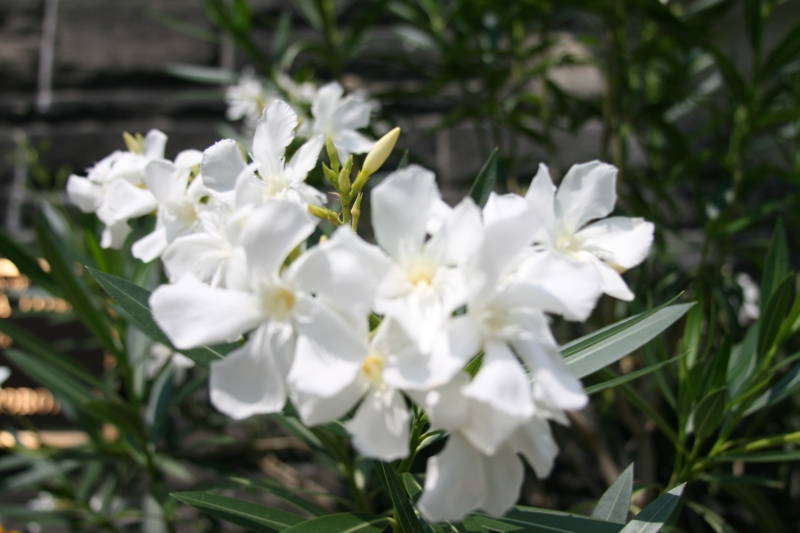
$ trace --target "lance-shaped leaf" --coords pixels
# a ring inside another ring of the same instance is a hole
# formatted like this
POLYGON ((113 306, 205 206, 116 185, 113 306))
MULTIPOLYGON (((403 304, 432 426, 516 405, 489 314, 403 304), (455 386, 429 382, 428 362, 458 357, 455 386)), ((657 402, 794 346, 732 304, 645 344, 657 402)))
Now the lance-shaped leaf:
POLYGON ((341 513, 321 517, 309 520, 285 530, 285 533, 381 533, 389 527, 389 519, 384 516, 359 513, 341 513))
POLYGON ((259 533, 273 533, 285 530, 304 522, 303 518, 288 512, 263 505, 209 493, 199 492, 183 492, 170 494, 172 497, 181 502, 192 506, 216 517, 259 533))
POLYGON ((725 406, 727 398, 727 389, 724 386, 711 392, 699 402, 694 412, 694 431, 698 439, 704 439, 710 436, 721 423, 725 413, 725 406))
MULTIPOLYGON (((309 494, 323 494, 321 493, 315 493, 297 488, 289 488, 275 480, 267 478, 254 480, 243 478, 231 477, 230 480, 241 485, 254 488, 268 492, 313 517, 322 516, 329 512, 299 495, 293 491, 309 494)), ((323 496, 329 497, 327 494, 323 496)))
POLYGON ((671 516, 678 504, 686 483, 676 487, 664 494, 648 505, 630 522, 622 529, 621 533, 658 533, 671 516))
POLYGON ((596 394, 604 390, 616 387, 643 376, 654 372, 669 364, 670 364, 678 360, 680 356, 646 367, 598 384, 587 387, 585 389, 586 394, 591 395, 596 394))
POLYGON ((571 354, 566 360, 567 365, 577 377, 585 377, 613 363, 647 343, 683 316, 694 304, 689 303, 669 306, 639 315, 620 324, 618 328, 611 328, 599 331, 593 336, 584 339, 578 344, 565 345, 562 349, 563 354, 571 354))
POLYGON ((772 387, 755 401, 745 413, 748 415, 766 406, 775 404, 790 396, 800 389, 800 363, 796 365, 772 387))
POLYGON ((497 159, 498 149, 495 148, 478 174, 471 188, 469 195, 479 207, 483 207, 488 200, 490 194, 496 186, 498 165, 497 159))
POLYGON ((788 249, 786 236, 782 220, 778 219, 771 238, 768 248, 763 271, 761 285, 760 306, 761 310, 765 308, 770 297, 779 283, 790 271, 788 249))
POLYGON ((501 533, 511 532, 562 533, 619 533, 623 525, 569 513, 521 506, 517 506, 501 518, 498 518, 483 514, 476 514, 471 517, 485 530, 494 531, 501 533))
POLYGON ((422 525, 413 508, 406 492, 401 485, 394 471, 391 466, 381 461, 375 461, 374 464, 379 477, 392 502, 396 519, 400 525, 404 533, 424 533, 422 525))
POLYGON ((791 274, 786 274, 777 284, 773 293, 767 300, 766 304, 762 309, 762 314, 759 321, 756 350, 756 356, 759 361, 766 355, 776 341, 779 341, 778 335, 784 320, 788 313, 792 296, 792 289, 794 285, 794 276, 791 274))
POLYGON ((621 524, 625 524, 628 516, 632 493, 633 483, 634 466, 632 462, 619 476, 601 497, 592 513, 592 517, 598 519, 621 524))
POLYGON ((155 340, 183 354, 205 368, 213 361, 223 357, 240 346, 235 343, 231 343, 212 346, 205 346, 189 350, 179 350, 174 348, 167 337, 154 321, 149 306, 150 291, 124 279, 87 267, 100 285, 128 315, 142 331, 155 340))

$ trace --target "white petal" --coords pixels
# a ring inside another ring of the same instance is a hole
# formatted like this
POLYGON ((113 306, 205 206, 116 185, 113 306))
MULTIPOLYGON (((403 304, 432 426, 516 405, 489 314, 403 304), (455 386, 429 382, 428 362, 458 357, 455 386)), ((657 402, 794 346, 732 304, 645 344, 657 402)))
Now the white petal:
POLYGON ((205 233, 198 233, 177 238, 167 249, 162 256, 165 268, 171 282, 175 282, 189 272, 201 281, 209 282, 225 264, 232 251, 227 240, 217 236, 205 233))
POLYGON ((526 364, 532 376, 532 391, 534 400, 537 405, 542 403, 548 407, 564 410, 576 410, 584 408, 588 402, 588 398, 584 392, 581 382, 569 369, 555 347, 546 345, 536 341, 514 341, 513 345, 515 350, 526 364))
POLYGON ((569 319, 583 321, 589 316, 602 292, 600 277, 593 265, 572 259, 564 255, 548 251, 540 251, 523 260, 511 278, 510 284, 505 291, 514 302, 509 301, 508 305, 514 305, 534 307, 548 312, 560 314, 569 319))
POLYGON ((453 378, 451 382, 443 386, 424 392, 409 391, 409 396, 425 411, 431 424, 432 428, 454 431, 466 425, 469 419, 471 401, 463 394, 462 389, 470 380, 470 376, 465 372, 461 372, 453 378))
POLYGON ((354 382, 368 353, 366 335, 361 335, 345 320, 321 302, 301 297, 296 314, 295 325, 298 335, 294 361, 288 378, 292 388, 304 393, 320 397, 332 397, 354 382))
POLYGON ((376 143, 357 131, 351 130, 344 130, 338 132, 335 137, 334 142, 335 147, 339 151, 340 157, 347 157, 351 154, 361 154, 369 152, 376 143))
POLYGON ((485 343, 485 351, 481 368, 471 383, 464 388, 464 395, 490 406, 511 416, 523 419, 533 415, 533 404, 531 400, 527 375, 505 342, 489 341, 485 343))
POLYGON ((409 428, 410 414, 402 396, 398 391, 388 390, 374 390, 367 394, 352 419, 345 423, 347 430, 351 433, 354 446, 359 452, 368 457, 385 461, 391 461, 407 457, 409 452, 409 428))
POLYGON ((101 241, 101 247, 104 248, 120 249, 123 245, 127 237, 131 232, 132 230, 126 221, 119 221, 106 226, 102 232, 101 241))
POLYGON ((497 453, 508 439, 527 419, 511 415, 504 411, 496 409, 490 404, 468 398, 469 402, 469 414, 464 425, 458 429, 461 433, 477 451, 489 455, 497 453))
POLYGON ((541 230, 535 239, 546 244, 555 244, 554 239, 558 236, 554 235, 556 230, 555 207, 555 198, 556 188, 550 175, 549 170, 545 164, 540 164, 538 171, 531 184, 525 196, 525 199, 539 218, 542 224, 541 230))
POLYGON ((583 248, 597 256, 602 260, 625 269, 629 269, 638 265, 646 258, 653 241, 654 225, 640 218, 612 217, 594 223, 580 231, 576 236, 583 241, 583 248))
POLYGON ((404 169, 394 172, 373 189, 371 197, 373 226, 378 244, 391 255, 396 258, 400 255, 402 247, 406 246, 410 249, 419 249, 424 241, 427 221, 434 202, 441 197, 436 186, 434 174, 416 165, 410 165, 404 169))
POLYGON ((562 227, 572 235, 589 221, 602 218, 606 216, 613 211, 616 200, 616 180, 617 170, 614 166, 597 161, 593 161, 588 163, 573 165, 563 179, 556 194, 556 216, 561 219, 562 227))
POLYGON ((289 180, 294 183, 305 181, 307 174, 316 167, 320 153, 325 141, 322 136, 317 135, 311 138, 297 150, 287 165, 285 170, 289 180))
POLYGON ((479 247, 482 235, 481 211, 470 197, 466 197, 448 214, 438 232, 432 237, 427 245, 430 248, 440 248, 444 263, 451 265, 463 265, 479 247))
POLYGON ((100 187, 84 177, 80 177, 75 175, 71 175, 68 180, 66 187, 67 194, 72 202, 84 213, 91 213, 96 211, 100 206, 102 202, 102 195, 100 187))
MULTIPOLYGON (((244 169, 237 179, 234 194, 234 203, 237 209, 249 206, 256 206, 265 203, 266 193, 266 183, 252 172, 258 167, 258 164, 252 164, 244 169)), ((224 195, 220 199, 225 202, 230 200, 230 193, 216 193, 224 195)))
POLYGON ((302 422, 307 426, 319 425, 333 421, 342 417, 354 407, 362 397, 367 389, 367 385, 358 379, 350 385, 346 387, 339 393, 331 397, 318 397, 295 391, 292 396, 293 402, 296 406, 302 422))
POLYGON ((267 175, 277 175, 282 172, 285 149, 294 138, 294 130, 297 125, 297 115, 287 103, 276 99, 268 107, 258 122, 253 140, 252 151, 253 159, 261 164, 261 171, 267 175))
POLYGON ((167 135, 160 131, 152 128, 146 135, 144 141, 144 156, 149 159, 160 159, 164 157, 165 146, 167 141, 167 135))
POLYGON ((312 114, 317 121, 321 121, 330 122, 341 97, 345 90, 336 82, 330 82, 319 89, 311 109, 312 114))
POLYGON ((246 251, 249 270, 251 276, 262 276, 270 277, 276 275, 286 257, 312 233, 316 225, 315 221, 303 207, 287 202, 272 201, 253 210, 249 216, 245 228, 242 240, 242 244, 246 251))
POLYGON ((449 217, 453 210, 449 205, 440 198, 434 202, 430 212, 429 218, 426 225, 426 230, 429 235, 435 235, 442 227, 445 220, 449 217))
POLYGON ((242 153, 237 142, 231 139, 225 139, 214 144, 204 151, 201 167, 201 172, 205 186, 216 192, 224 193, 233 191, 236 185, 236 181, 246 166, 242 153))
POLYGON ((143 216, 155 210, 158 205, 154 196, 147 190, 138 187, 123 179, 116 179, 110 184, 105 197, 105 204, 109 210, 114 220, 122 221, 143 216))
POLYGON ((464 438, 457 434, 451 434, 442 452, 428 460, 424 491, 417 505, 422 515, 430 522, 455 521, 462 519, 466 514, 479 508, 486 498, 484 464, 481 456, 464 438))
POLYGON ((558 453, 558 447, 553 437, 547 420, 535 416, 519 428, 509 441, 509 445, 524 456, 539 478, 545 478, 550 474, 556 457, 558 453))
POLYGON ((289 268, 286 275, 290 284, 303 290, 323 297, 327 300, 363 316, 369 314, 378 285, 389 267, 389 261, 380 249, 365 242, 347 226, 339 227, 330 239, 301 255, 289 268))
POLYGON ((485 477, 485 496, 481 508, 490 514, 498 517, 503 515, 515 505, 519 497, 524 477, 524 467, 520 459, 510 447, 504 445, 492 456, 483 456, 485 477))
POLYGON ((183 349, 234 340, 263 321, 256 297, 252 294, 238 291, 210 288, 188 274, 175 284, 159 286, 150 296, 150 305, 155 320, 177 348, 183 349))
POLYGON ((160 204, 164 204, 172 201, 176 201, 182 197, 185 192, 189 174, 186 170, 181 171, 171 162, 164 160, 153 160, 144 169, 144 175, 143 180, 148 189, 160 204))
POLYGON ((147 263, 161 256, 167 248, 169 244, 167 238, 167 228, 163 226, 156 228, 154 231, 133 243, 131 250, 133 257, 141 260, 142 262, 147 263))
POLYGON ((347 96, 337 105, 332 117, 334 125, 338 130, 355 130, 367 127, 369 123, 371 111, 371 106, 358 97, 351 96, 347 96))
POLYGON ((197 165, 201 165, 204 155, 201 151, 193 149, 190 149, 179 152, 174 161, 176 167, 180 169, 189 170, 197 165))
POLYGON ((602 288, 604 293, 615 298, 626 301, 632 301, 635 296, 619 273, 607 264, 591 255, 592 261, 600 276, 602 288))
POLYGON ((286 399, 286 389, 283 377, 270 350, 266 328, 262 327, 257 330, 243 347, 231 353, 221 360, 212 362, 210 366, 209 387, 211 403, 221 412, 235 419, 244 419, 253 415, 279 412, 284 407, 286 399))

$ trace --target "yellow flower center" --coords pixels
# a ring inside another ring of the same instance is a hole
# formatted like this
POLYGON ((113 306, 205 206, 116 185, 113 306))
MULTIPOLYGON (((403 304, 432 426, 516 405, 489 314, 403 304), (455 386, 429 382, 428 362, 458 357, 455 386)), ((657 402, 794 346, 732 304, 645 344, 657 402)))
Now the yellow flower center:
POLYGON ((431 286, 436 273, 435 267, 427 261, 416 261, 407 269, 407 277, 410 283, 416 287, 421 288, 426 288, 431 286))
POLYGON ((285 287, 277 287, 268 290, 264 296, 264 306, 270 317, 276 320, 284 320, 290 316, 296 303, 296 297, 292 291, 285 287))
POLYGON ((364 360, 362 364, 362 371, 367 380, 374 386, 379 387, 383 385, 382 374, 384 367, 384 361, 382 357, 374 354, 369 354, 364 360))

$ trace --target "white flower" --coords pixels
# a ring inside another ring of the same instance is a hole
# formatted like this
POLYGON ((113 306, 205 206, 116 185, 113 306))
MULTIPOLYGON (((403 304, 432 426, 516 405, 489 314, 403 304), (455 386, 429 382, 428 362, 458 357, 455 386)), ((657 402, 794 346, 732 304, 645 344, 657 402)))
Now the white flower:
POLYGON ((593 265, 596 269, 602 291, 611 296, 624 300, 632 300, 634 296, 619 273, 638 265, 645 259, 652 244, 654 225, 640 218, 614 217, 602 219, 613 211, 616 198, 615 184, 617 171, 616 167, 596 161, 573 166, 565 176, 557 192, 546 166, 542 164, 526 195, 526 199, 539 217, 543 228, 537 236, 537 241, 543 249, 593 265), (603 219, 588 225, 592 220, 603 219))
POLYGON ((0 389, 2 388, 2 384, 10 377, 11 373, 11 372, 10 368, 4 366, 0 366, 0 389))
POLYGON ((480 212, 469 197, 449 213, 440 230, 426 243, 426 225, 440 199, 433 174, 414 164, 392 174, 372 190, 372 219, 377 242, 391 258, 392 265, 380 285, 375 303, 375 311, 395 318, 416 341, 422 351, 427 352, 443 324, 452 313, 466 301, 467 285, 461 268, 480 240, 481 227, 480 212))
POLYGON ((180 236, 194 232, 200 223, 199 213, 205 208, 200 202, 209 195, 199 175, 192 179, 192 167, 198 165, 201 155, 198 151, 191 158, 195 165, 189 165, 179 159, 174 163, 164 160, 150 162, 145 169, 144 183, 158 202, 157 223, 154 231, 133 244, 132 255, 144 262, 149 262, 161 256, 169 244, 180 236))
POLYGON ((740 324, 745 325, 751 321, 758 320, 760 313, 759 301, 760 297, 760 290, 759 286, 755 284, 751 277, 745 273, 738 273, 735 278, 737 283, 741 288, 744 300, 739 312, 739 320, 740 324))
POLYGON ((255 76, 253 70, 245 70, 236 84, 225 88, 225 101, 228 106, 226 113, 227 119, 233 121, 244 119, 246 124, 250 125, 255 124, 264 109, 272 100, 274 95, 270 94, 255 76))
POLYGON ((346 160, 349 155, 366 153, 371 149, 374 142, 355 130, 366 128, 369 124, 372 107, 358 96, 352 95, 342 98, 345 90, 336 82, 332 82, 320 88, 312 105, 311 111, 314 121, 311 134, 316 135, 323 140, 330 135, 342 161, 346 160))
POLYGON ((289 162, 285 163, 285 151, 294 138, 297 124, 297 115, 287 103, 276 100, 266 110, 258 122, 253 140, 252 153, 253 162, 249 167, 243 159, 236 143, 230 140, 221 141, 205 151, 201 168, 206 186, 222 200, 234 203, 238 207, 245 205, 258 205, 274 199, 291 201, 302 204, 311 203, 317 205, 325 203, 325 196, 319 191, 305 183, 306 176, 316 165, 324 140, 319 138, 311 139, 300 147, 289 162))
POLYGON ((502 515, 516 503, 524 476, 524 467, 516 453, 522 453, 539 477, 547 477, 551 469, 558 450, 547 421, 537 416, 532 416, 523 424, 518 426, 496 447, 489 452, 481 449, 482 434, 507 429, 508 416, 466 396, 463 391, 469 386, 469 375, 461 372, 449 385, 424 393, 411 393, 426 413, 433 427, 451 432, 444 450, 428 460, 424 492, 417 506, 428 521, 460 520, 468 513, 480 508, 494 515, 502 515))
POLYGON ((328 382, 334 380, 340 383, 341 391, 330 397, 320 397, 301 392, 296 393, 295 400, 303 422, 309 426, 332 421, 346 414, 361 400, 353 418, 344 424, 353 437, 353 444, 364 456, 389 461, 408 456, 409 425, 410 415, 403 396, 387 377, 398 366, 411 366, 420 355, 401 327, 391 319, 385 319, 378 328, 368 346, 365 338, 359 356, 346 361, 333 359, 324 362, 311 358, 297 358, 289 378, 290 383, 295 381, 306 389, 318 390, 320 384, 308 381, 309 373, 328 382), (325 365, 325 374, 319 373, 313 368, 318 365, 325 365))
MULTIPOLYGON (((352 322, 337 310, 336 305, 344 306, 342 312, 366 315, 373 294, 358 266, 359 260, 343 261, 329 259, 326 250, 319 247, 304 254, 286 268, 282 269, 286 257, 307 239, 316 225, 304 208, 293 203, 272 201, 254 210, 248 218, 242 240, 247 262, 228 274, 226 289, 208 287, 189 275, 184 276, 178 283, 158 288, 150 298, 154 317, 178 349, 235 340, 250 331, 247 342, 239 349, 211 365, 210 386, 211 401, 222 412, 238 420, 254 414, 276 412, 283 407, 286 397, 285 378, 291 366, 297 344, 298 358, 309 350, 322 359, 338 358, 347 359, 358 353, 363 340, 352 332, 352 322)), ((329 396, 340 391, 334 387, 320 392, 329 396)))

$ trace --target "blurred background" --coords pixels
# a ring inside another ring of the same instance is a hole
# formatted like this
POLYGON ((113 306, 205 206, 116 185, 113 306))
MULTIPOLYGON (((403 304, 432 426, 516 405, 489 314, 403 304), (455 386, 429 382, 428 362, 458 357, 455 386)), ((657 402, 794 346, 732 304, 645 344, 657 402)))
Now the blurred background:
MULTIPOLYGON (((411 160, 435 171, 445 198, 453 204, 463 196, 494 148, 499 148, 499 190, 523 193, 541 162, 558 178, 573 164, 599 158, 620 168, 618 213, 653 220, 658 226, 655 249, 646 263, 626 278, 638 296, 631 304, 604 299, 588 324, 555 323, 555 331, 562 342, 663 302, 684 291, 684 300, 699 300, 703 317, 738 344, 759 311, 757 291, 768 243, 779 220, 786 229, 790 261, 796 263, 800 150, 800 1, 734 0, 516 0, 504 2, 473 0, 1 0, 0 13, 0 225, 17 243, 34 243, 33 225, 41 200, 65 203, 64 185, 70 173, 79 174, 115 149, 125 149, 121 134, 160 129, 168 135, 167 158, 189 148, 202 149, 243 129, 225 119, 224 89, 249 68, 268 81, 286 73, 296 81, 337 82, 378 102, 370 132, 375 138, 397 124, 404 129, 391 168, 406 149, 411 160)), ((521 504, 575 510, 598 496, 629 462, 636 460, 640 505, 671 475, 670 448, 648 417, 613 391, 596 396, 590 409, 573 417, 573 428, 557 432, 563 452, 554 475, 546 481, 529 480, 521 504)), ((796 462, 758 464, 732 466, 740 479, 707 481, 697 498, 740 531, 800 531, 800 468, 796 462)), ((101 376, 114 365, 72 315, 70 304, 32 285, 7 261, 0 264, 0 315, 45 338, 101 376)), ((287 437, 266 421, 236 424, 214 419, 213 427, 249 449, 228 469, 311 479, 310 484, 332 483, 296 442, 265 441, 287 437), (240 442, 259 438, 256 448, 240 442)), ((72 428, 47 389, 15 370, 0 396, 0 447, 13 445, 25 423, 51 428, 72 428)), ((800 431, 797 393, 788 402, 745 422, 741 435, 800 431)), ((628 374, 646 362, 675 356, 682 341, 679 327, 650 347, 622 360, 617 371, 628 374)), ((639 395, 671 422, 669 390, 676 378, 665 371, 636 384, 639 395)), ((15 503, 32 498, 47 484, 47 476, 8 483, 0 470, 0 485, 15 503)), ((687 512, 679 525, 686 532, 722 531, 701 514, 687 512)), ((242 451, 235 448, 214 451, 227 459, 242 451)), ((12 346, 12 339, 0 333, 0 349, 12 346)), ((207 405, 190 416, 203 418, 207 405)))

